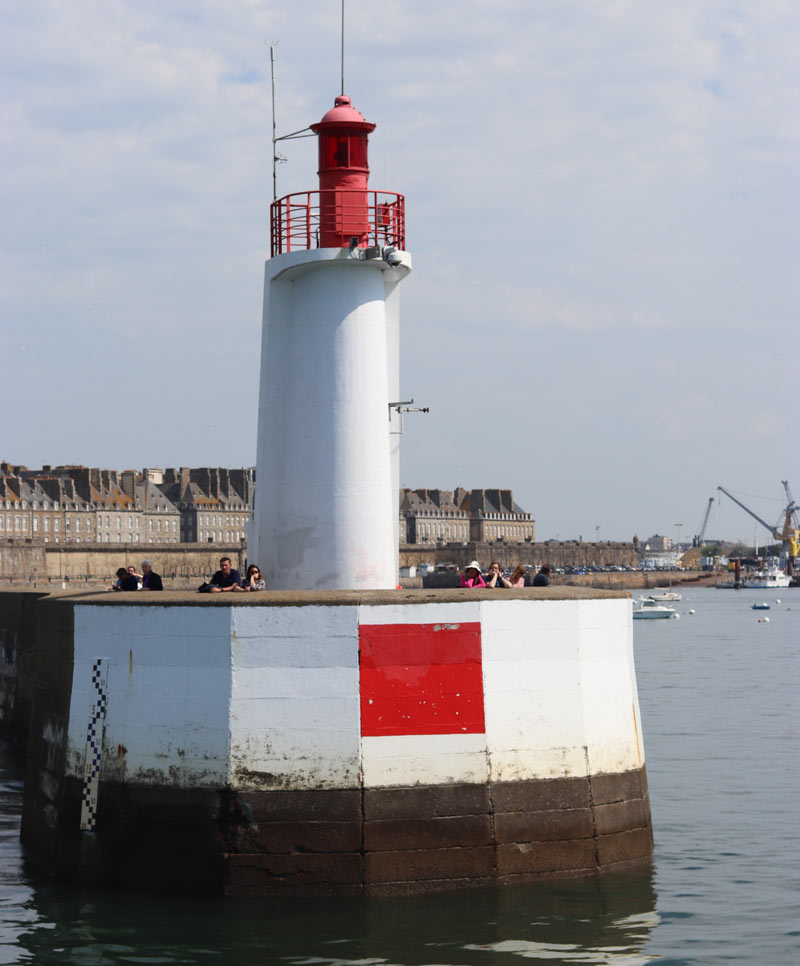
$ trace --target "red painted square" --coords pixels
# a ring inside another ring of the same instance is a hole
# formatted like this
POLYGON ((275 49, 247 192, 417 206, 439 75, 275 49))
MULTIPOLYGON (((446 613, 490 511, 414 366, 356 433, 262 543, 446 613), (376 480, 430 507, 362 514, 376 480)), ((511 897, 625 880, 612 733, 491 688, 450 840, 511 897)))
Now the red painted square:
POLYGON ((361 728, 363 736, 482 733, 485 729, 481 657, 480 622, 469 623, 360 625, 360 668, 361 728))

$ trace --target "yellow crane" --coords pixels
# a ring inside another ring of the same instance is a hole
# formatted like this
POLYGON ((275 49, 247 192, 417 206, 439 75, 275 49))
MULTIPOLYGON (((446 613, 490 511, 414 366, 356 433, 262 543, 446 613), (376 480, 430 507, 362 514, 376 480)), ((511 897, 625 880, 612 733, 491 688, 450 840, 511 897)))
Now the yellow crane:
POLYGON ((791 496, 791 492, 787 481, 782 481, 787 494, 788 504, 782 514, 783 526, 778 530, 781 519, 774 526, 768 523, 722 486, 716 488, 722 492, 743 509, 759 523, 768 530, 774 540, 781 542, 788 557, 793 563, 800 549, 800 530, 794 527, 794 516, 798 509, 791 496))

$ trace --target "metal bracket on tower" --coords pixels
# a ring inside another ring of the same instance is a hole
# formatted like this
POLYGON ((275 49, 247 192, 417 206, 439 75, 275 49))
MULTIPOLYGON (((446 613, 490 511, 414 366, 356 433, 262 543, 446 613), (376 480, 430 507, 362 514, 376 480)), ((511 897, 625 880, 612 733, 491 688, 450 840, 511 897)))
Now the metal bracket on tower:
POLYGON ((393 414, 396 413, 399 417, 399 429, 390 429, 390 434, 398 435, 402 435, 404 431, 403 414, 412 412, 429 413, 430 411, 429 407, 413 407, 414 399, 409 400, 388 403, 389 415, 389 420, 391 424, 393 414))

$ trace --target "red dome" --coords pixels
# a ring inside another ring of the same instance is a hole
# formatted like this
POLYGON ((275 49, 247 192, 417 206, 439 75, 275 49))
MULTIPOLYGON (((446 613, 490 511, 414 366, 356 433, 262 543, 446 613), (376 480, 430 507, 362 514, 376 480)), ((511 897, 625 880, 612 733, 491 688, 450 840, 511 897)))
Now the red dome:
POLYGON ((345 126, 351 129, 356 128, 372 132, 377 125, 366 121, 361 113, 352 107, 350 97, 346 95, 340 95, 335 98, 335 105, 323 117, 320 122, 311 125, 310 129, 316 133, 324 127, 333 126, 345 126))

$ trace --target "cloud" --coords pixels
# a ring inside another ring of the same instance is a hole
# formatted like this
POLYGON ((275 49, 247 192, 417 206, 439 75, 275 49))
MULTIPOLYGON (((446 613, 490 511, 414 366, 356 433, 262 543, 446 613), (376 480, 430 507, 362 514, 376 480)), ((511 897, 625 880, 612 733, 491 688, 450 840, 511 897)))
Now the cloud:
MULTIPOLYGON (((773 441, 765 465, 747 471, 779 480, 800 466, 785 442, 796 347, 798 77, 795 64, 800 21, 796 5, 780 0, 742 6, 729 0, 591 0, 412 3, 406 5, 346 5, 344 84, 360 111, 379 125, 371 141, 372 186, 405 192, 414 272, 403 288, 404 382, 440 408, 404 439, 403 464, 418 485, 450 485, 455 465, 464 484, 483 475, 490 450, 493 480, 514 486, 528 506, 567 534, 574 510, 566 475, 581 474, 580 454, 590 453, 609 490, 591 497, 604 505, 604 527, 654 532, 660 506, 680 500, 702 507, 696 479, 665 486, 637 507, 614 496, 613 477, 637 470, 628 438, 664 432, 676 465, 705 459, 712 438, 720 467, 741 472, 741 453, 763 436, 773 441), (514 419, 506 424, 482 404, 464 421, 461 401, 475 393, 508 409, 518 400, 548 400, 545 422, 534 409, 536 445, 521 448, 514 419), (739 404, 755 382, 769 404, 739 404), (541 489, 542 448, 552 486, 541 489)), ((229 398, 236 411, 251 412, 258 394, 261 289, 272 191, 269 43, 277 43, 277 132, 294 131, 320 118, 339 91, 339 5, 316 0, 181 0, 165 5, 152 0, 30 0, 1 8, 0 197, 3 207, 0 373, 8 393, 22 399, 36 380, 43 396, 3 435, 12 461, 71 461, 131 465, 161 453, 168 462, 252 462, 256 448, 251 420, 228 425, 188 418, 119 439, 105 395, 147 392, 211 413, 210 399, 229 398), (55 433, 50 415, 69 396, 72 418, 55 433)), ((314 187, 316 162, 313 140, 281 142, 278 194, 314 187)))

